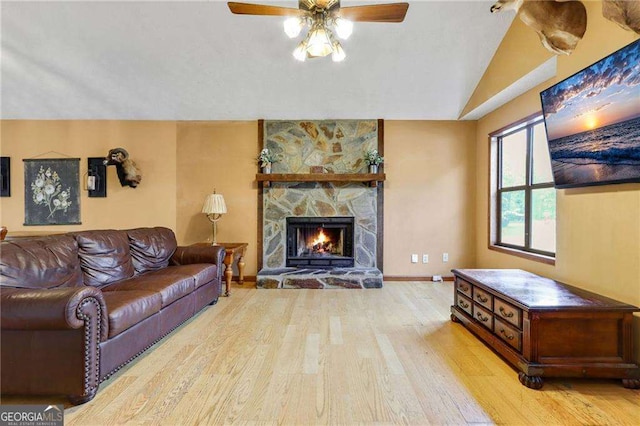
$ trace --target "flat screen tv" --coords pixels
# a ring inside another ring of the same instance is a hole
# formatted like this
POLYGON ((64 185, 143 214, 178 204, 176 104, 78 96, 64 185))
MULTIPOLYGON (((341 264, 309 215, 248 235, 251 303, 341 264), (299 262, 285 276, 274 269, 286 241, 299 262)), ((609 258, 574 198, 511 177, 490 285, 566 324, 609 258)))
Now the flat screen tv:
POLYGON ((640 43, 639 39, 540 93, 555 186, 561 188, 628 182, 640 182, 640 43))

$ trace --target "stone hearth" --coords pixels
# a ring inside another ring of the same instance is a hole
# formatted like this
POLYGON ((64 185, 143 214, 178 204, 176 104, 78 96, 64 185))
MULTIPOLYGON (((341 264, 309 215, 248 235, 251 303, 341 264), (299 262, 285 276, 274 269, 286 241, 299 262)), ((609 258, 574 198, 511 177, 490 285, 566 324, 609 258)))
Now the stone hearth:
POLYGON ((283 288, 296 289, 339 289, 343 288, 354 289, 381 288, 383 284, 383 277, 381 272, 376 268, 338 268, 328 269, 281 268, 277 269, 264 269, 257 275, 257 287, 265 289, 279 289, 283 288))

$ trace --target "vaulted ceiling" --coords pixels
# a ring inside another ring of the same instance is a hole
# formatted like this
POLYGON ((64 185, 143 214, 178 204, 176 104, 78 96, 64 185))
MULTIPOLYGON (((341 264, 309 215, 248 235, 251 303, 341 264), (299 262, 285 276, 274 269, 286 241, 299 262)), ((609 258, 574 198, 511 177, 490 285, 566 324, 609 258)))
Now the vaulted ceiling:
MULTIPOLYGON (((288 39, 282 28, 283 17, 234 16, 222 1, 126 2, 101 1, 63 2, 1 2, 1 117, 7 119, 108 119, 205 120, 362 118, 456 120, 484 72, 513 18, 513 13, 490 14, 489 9, 493 1, 411 1, 405 22, 399 24, 379 23, 356 23, 353 36, 342 43, 348 57, 343 63, 333 63, 329 57, 298 62, 290 55, 298 41, 288 39)), ((393 2, 342 0, 342 6, 393 2)), ((263 2, 297 8, 297 1, 263 2)))

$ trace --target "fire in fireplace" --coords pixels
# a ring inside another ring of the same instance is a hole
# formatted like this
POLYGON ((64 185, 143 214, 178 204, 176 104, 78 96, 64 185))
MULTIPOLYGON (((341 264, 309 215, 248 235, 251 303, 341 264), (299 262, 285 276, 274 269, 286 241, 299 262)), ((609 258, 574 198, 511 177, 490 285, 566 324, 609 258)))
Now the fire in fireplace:
POLYGON ((354 267, 354 217, 288 217, 286 221, 287 225, 287 255, 286 266, 305 267, 354 267))

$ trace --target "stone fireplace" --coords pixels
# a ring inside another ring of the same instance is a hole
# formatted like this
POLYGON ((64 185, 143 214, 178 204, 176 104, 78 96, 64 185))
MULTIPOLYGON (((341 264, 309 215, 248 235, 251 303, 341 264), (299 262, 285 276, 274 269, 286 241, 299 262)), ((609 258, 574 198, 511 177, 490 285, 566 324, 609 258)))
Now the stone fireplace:
POLYGON ((364 161, 364 153, 369 149, 377 149, 382 152, 382 120, 326 120, 322 121, 260 121, 261 145, 282 159, 272 165, 272 174, 288 177, 286 182, 273 181, 268 186, 259 181, 259 245, 259 268, 257 283, 258 288, 329 288, 333 287, 366 288, 382 286, 383 184, 373 187, 367 183, 352 181, 295 181, 295 174, 306 175, 322 173, 318 176, 367 174, 367 167, 364 161), (316 241, 320 230, 332 242, 316 241))

